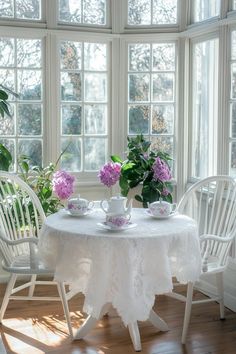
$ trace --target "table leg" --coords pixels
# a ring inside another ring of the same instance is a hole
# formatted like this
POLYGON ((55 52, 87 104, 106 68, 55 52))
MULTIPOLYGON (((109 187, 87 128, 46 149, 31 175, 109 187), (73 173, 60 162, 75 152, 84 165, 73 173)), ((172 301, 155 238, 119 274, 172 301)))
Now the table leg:
POLYGON ((139 330, 137 322, 132 323, 128 324, 129 333, 134 347, 135 351, 138 351, 137 352, 142 350, 140 336, 139 330))
POLYGON ((152 310, 150 311, 149 320, 153 325, 155 327, 162 331, 168 331, 169 329, 169 328, 166 322, 161 318, 152 310))
MULTIPOLYGON (((99 319, 92 317, 90 314, 87 318, 77 331, 74 337, 73 336, 73 340, 78 340, 84 338, 89 332, 91 330, 94 328, 98 320, 99 319)), ((106 303, 102 308, 100 314, 99 318, 100 318, 105 314, 107 313, 111 306, 111 304, 110 303, 106 303)))
POLYGON ((73 338, 73 340, 78 340, 84 338, 89 332, 96 324, 98 320, 90 315, 87 318, 77 331, 73 338))

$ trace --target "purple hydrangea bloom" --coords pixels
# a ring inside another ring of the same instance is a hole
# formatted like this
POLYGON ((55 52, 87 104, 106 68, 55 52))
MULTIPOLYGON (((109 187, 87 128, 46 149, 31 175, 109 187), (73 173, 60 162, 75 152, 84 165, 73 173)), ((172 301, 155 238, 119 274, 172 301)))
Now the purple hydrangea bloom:
POLYGON ((169 167, 165 162, 166 161, 161 160, 160 157, 157 157, 154 163, 152 168, 154 173, 153 178, 156 181, 160 180, 158 181, 164 182, 170 180, 172 176, 171 177, 171 173, 169 167))
POLYGON ((118 163, 109 162, 103 166, 99 172, 98 176, 100 180, 105 186, 110 187, 116 184, 117 181, 119 180, 121 171, 121 165, 118 163))
POLYGON ((168 196, 170 193, 170 192, 167 188, 163 188, 163 190, 161 194, 164 196, 168 196))
POLYGON ((53 190, 60 199, 66 199, 70 197, 73 192, 73 184, 75 180, 75 177, 69 174, 66 171, 60 170, 53 175, 52 183, 53 187, 53 190))

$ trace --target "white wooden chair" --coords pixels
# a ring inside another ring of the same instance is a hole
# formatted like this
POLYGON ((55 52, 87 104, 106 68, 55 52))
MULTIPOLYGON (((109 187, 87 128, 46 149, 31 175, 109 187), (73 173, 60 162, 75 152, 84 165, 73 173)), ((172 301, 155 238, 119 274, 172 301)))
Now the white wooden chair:
POLYGON ((9 300, 30 300, 61 301, 62 303, 70 335, 73 336, 67 300, 70 298, 66 292, 63 283, 52 281, 37 281, 37 275, 53 275, 54 271, 45 267, 38 255, 37 245, 40 227, 45 219, 45 215, 39 199, 32 189, 21 179, 17 176, 6 172, 0 171, 0 251, 3 258, 2 265, 3 269, 11 274, 2 303, 0 311, 0 322, 2 322, 9 300), (34 296, 35 284, 46 285, 57 285, 59 296, 48 297, 40 296, 34 296), (20 286, 14 287, 18 275, 25 275, 30 276, 30 280, 20 286), (29 288, 27 296, 13 295, 26 288, 29 288))
POLYGON ((182 214, 188 215, 197 221, 199 232, 201 246, 202 262, 202 273, 201 278, 211 275, 216 276, 217 296, 213 296, 209 293, 210 299, 194 301, 192 299, 194 283, 188 283, 186 297, 182 295, 174 293, 167 294, 170 296, 186 302, 182 338, 182 343, 185 344, 191 313, 191 308, 192 304, 206 303, 212 301, 217 301, 220 305, 220 318, 224 320, 224 298, 223 273, 227 266, 228 255, 230 250, 231 245, 236 233, 236 184, 233 178, 226 176, 212 176, 199 181, 189 188, 180 201, 178 207, 178 211, 182 214))

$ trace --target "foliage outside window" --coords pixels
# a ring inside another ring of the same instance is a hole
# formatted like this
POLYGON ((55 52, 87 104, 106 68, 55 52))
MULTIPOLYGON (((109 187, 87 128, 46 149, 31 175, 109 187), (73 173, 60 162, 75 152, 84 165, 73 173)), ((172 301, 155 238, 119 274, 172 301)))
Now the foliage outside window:
POLYGON ((13 19, 34 20, 40 20, 41 18, 41 0, 0 0, 0 17, 5 18, 13 19))
POLYGON ((7 38, 0 38, 0 83, 9 88, 14 92, 20 93, 18 99, 10 94, 8 101, 11 104, 13 115, 0 118, 0 143, 7 147, 11 153, 15 163, 17 156, 22 154, 27 155, 32 159, 32 164, 41 166, 42 162, 43 122, 42 124, 43 108, 42 77, 42 61, 41 40, 37 39, 7 38))
POLYGON ((216 134, 217 130, 218 104, 218 39, 217 38, 206 41, 195 43, 192 47, 192 55, 193 59, 192 68, 192 139, 191 143, 192 147, 192 176, 202 178, 216 174, 217 142, 217 138, 216 134))
POLYGON ((174 149, 174 133, 175 111, 175 79, 176 57, 175 55, 176 49, 175 43, 171 42, 169 43, 143 43, 129 44, 128 49, 129 57, 128 80, 128 135, 130 136, 142 133, 151 143, 151 149, 155 151, 162 151, 169 154, 173 157, 174 149))
POLYGON ((128 25, 169 25, 177 23, 177 10, 178 0, 128 0, 128 25))
POLYGON ((83 42, 61 41, 61 130, 61 151, 70 143, 70 146, 62 157, 62 167, 67 170, 76 172, 79 171, 97 171, 107 158, 107 150, 108 136, 107 119, 108 99, 107 88, 108 82, 107 59, 107 44, 83 42))
POLYGON ((107 9, 107 0, 59 0, 59 21, 68 23, 72 24, 99 25, 106 25, 107 9))
POLYGON ((220 15, 220 7, 221 3, 220 0, 194 0, 190 2, 192 7, 191 9, 193 22, 198 22, 206 20, 220 15))

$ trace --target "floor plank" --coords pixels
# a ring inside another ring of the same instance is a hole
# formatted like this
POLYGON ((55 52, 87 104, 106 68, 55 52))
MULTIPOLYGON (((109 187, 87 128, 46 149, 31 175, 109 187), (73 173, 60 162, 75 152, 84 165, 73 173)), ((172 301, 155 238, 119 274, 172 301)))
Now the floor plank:
MULTIPOLYGON (((106 315, 84 340, 72 342, 67 334, 67 328, 60 302, 10 301, 3 323, 0 327, 2 342, 8 354, 40 354, 44 353, 55 354, 125 354, 134 353, 128 331, 113 308, 107 317, 106 315)), ((163 319, 168 323, 170 330, 164 333, 158 331, 147 321, 139 324, 143 353, 148 354, 236 354, 236 314, 226 308, 226 321, 219 321, 219 306, 215 303, 196 305, 193 308, 190 326, 186 346, 181 345, 181 336, 184 308, 184 304, 176 300, 160 295, 156 300, 154 308, 163 319)), ((83 295, 77 295, 69 303, 73 326, 74 330, 83 323, 86 316, 82 311, 83 301, 83 295)), ((37 290, 38 295, 55 293, 52 287, 39 286, 37 290)), ((0 288, 1 299, 6 287, 2 284, 0 288)), ((202 294, 195 292, 195 298, 202 298, 202 294)), ((0 354, 5 353, 0 345, 0 354)))

